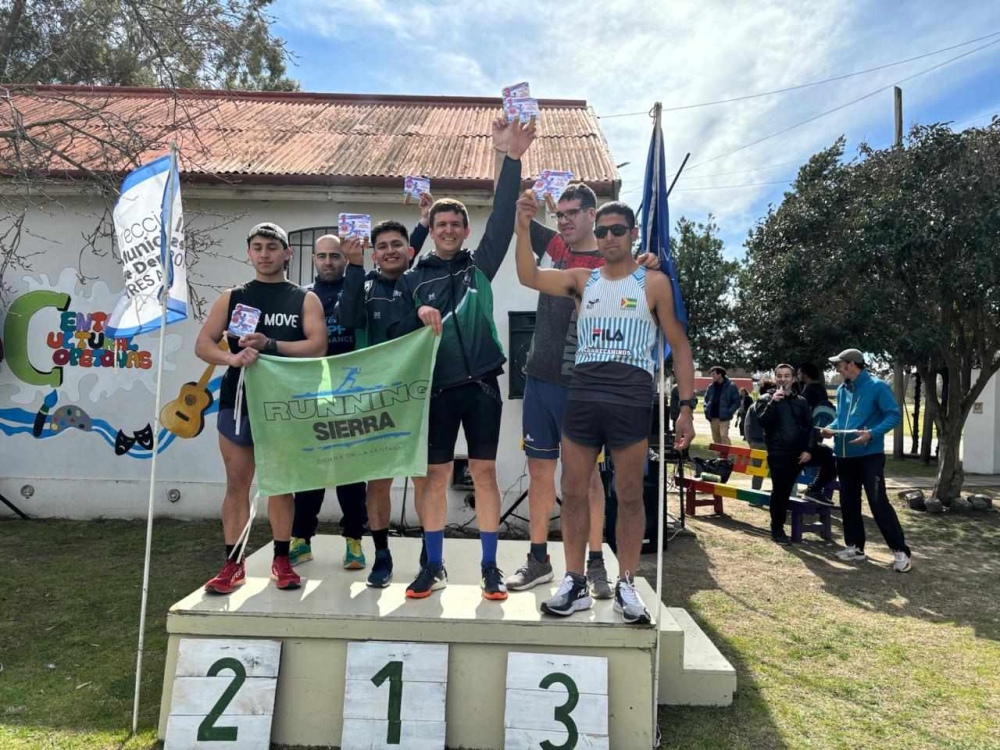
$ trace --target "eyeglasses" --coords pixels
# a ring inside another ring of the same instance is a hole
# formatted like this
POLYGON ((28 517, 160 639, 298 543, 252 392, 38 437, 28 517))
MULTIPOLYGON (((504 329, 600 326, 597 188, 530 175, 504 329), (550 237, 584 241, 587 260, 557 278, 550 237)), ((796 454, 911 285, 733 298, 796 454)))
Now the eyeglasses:
POLYGON ((594 233, 596 238, 601 239, 605 238, 609 232, 615 237, 622 237, 630 232, 630 228, 623 224, 616 224, 611 226, 599 226, 595 228, 594 233))
POLYGON ((555 214, 556 219, 559 221, 566 219, 572 219, 576 217, 584 209, 580 208, 575 208, 571 209, 567 209, 566 211, 557 211, 555 214))

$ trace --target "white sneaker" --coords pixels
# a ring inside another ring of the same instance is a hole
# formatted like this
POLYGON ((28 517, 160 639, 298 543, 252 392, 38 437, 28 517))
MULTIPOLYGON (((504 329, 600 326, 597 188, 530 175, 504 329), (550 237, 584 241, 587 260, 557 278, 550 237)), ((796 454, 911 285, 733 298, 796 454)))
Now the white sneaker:
POLYGON ((894 551, 894 561, 892 567, 894 571, 903 573, 904 572, 909 572, 912 567, 910 555, 902 551, 894 551))
POLYGON ((846 547, 842 550, 836 553, 836 557, 842 561, 848 562, 861 561, 865 560, 866 556, 864 552, 860 550, 854 545, 851 545, 846 547))

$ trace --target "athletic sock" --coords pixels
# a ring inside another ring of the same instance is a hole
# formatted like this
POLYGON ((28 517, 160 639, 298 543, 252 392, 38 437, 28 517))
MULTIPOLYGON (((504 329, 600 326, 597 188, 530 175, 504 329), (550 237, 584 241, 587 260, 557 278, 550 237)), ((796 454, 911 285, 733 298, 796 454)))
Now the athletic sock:
POLYGON ((603 561, 603 551, 590 551, 588 554, 588 562, 597 561, 603 561))
POLYGON ((290 540, 283 541, 273 540, 274 557, 289 557, 290 540))
POLYGON ((541 543, 530 543, 530 554, 536 561, 544 563, 548 558, 546 541, 541 543))
POLYGON ((380 530, 372 529, 371 533, 376 551, 384 550, 388 550, 388 529, 382 529, 380 530))
POLYGON ((232 559, 233 552, 235 551, 237 545, 229 545, 225 545, 226 551, 226 561, 232 559))
POLYGON ((444 533, 443 529, 438 531, 424 531, 424 539, 426 546, 428 565, 441 565, 443 560, 443 547, 444 533))
POLYGON ((498 531, 491 532, 481 531, 480 536, 482 551, 482 559, 481 563, 483 567, 496 565, 496 555, 498 540, 498 531))

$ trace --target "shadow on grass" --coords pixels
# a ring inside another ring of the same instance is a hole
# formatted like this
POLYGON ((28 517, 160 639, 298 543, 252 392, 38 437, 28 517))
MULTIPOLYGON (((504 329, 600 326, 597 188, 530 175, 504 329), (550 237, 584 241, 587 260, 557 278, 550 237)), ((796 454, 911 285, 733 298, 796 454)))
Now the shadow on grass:
MULTIPOLYGON (((951 623, 972 628, 977 636, 1000 641, 1000 518, 1000 513, 995 510, 966 515, 937 515, 908 511, 893 502, 912 552, 913 569, 907 574, 895 574, 889 566, 891 556, 874 521, 865 515, 867 561, 859 564, 843 564, 833 557, 828 545, 818 542, 793 547, 793 551, 808 569, 822 581, 825 589, 842 600, 866 610, 941 624, 951 623)), ((834 537, 839 543, 843 536, 835 528, 834 537)))
MULTIPOLYGON (((700 595, 725 596, 735 609, 751 608, 759 612, 755 605, 721 590, 713 574, 713 566, 699 536, 684 534, 671 540, 663 559, 664 571, 663 601, 668 606, 685 608, 712 642, 737 671, 737 688, 732 705, 725 707, 683 706, 659 706, 658 725, 663 737, 663 746, 685 750, 720 748, 731 750, 746 748, 779 750, 787 747, 757 684, 750 666, 737 646, 726 638, 704 615, 696 600, 700 595)), ((655 586, 655 553, 642 557, 642 568, 651 585, 655 586)))

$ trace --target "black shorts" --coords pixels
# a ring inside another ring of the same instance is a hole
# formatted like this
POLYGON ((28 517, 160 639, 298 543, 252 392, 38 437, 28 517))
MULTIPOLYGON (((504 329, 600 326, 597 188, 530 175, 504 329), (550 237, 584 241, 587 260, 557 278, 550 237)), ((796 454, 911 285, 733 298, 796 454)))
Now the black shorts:
POLYGON ((432 396, 430 406, 428 436, 428 464, 444 464, 453 460, 460 424, 464 429, 470 459, 495 460, 498 448, 502 413, 502 398, 496 376, 490 376, 481 380, 446 389, 432 396))
POLYGON ((623 448, 648 439, 652 422, 652 404, 645 406, 636 405, 628 406, 595 400, 576 400, 571 397, 566 405, 563 427, 563 435, 578 444, 591 447, 615 449, 623 448))

